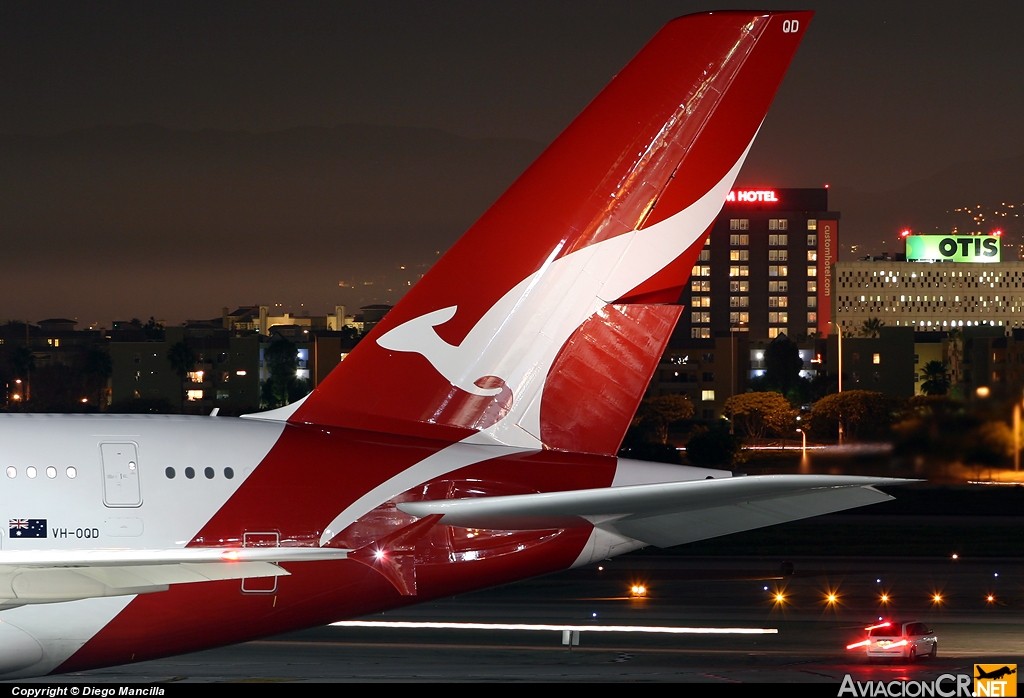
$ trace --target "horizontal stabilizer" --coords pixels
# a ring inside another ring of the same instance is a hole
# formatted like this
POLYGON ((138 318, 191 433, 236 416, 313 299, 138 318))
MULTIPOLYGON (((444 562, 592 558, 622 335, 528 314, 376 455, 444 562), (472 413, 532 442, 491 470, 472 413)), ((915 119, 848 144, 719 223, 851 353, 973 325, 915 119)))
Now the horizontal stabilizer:
POLYGON ((0 607, 163 591, 173 584, 252 578, 286 576, 290 574, 276 563, 346 559, 348 551, 338 548, 190 548, 163 550, 112 550, 70 551, 56 550, 0 552, 0 607))
POLYGON ((653 545, 664 547, 819 515, 893 499, 872 487, 878 485, 906 484, 912 480, 851 476, 809 475, 766 475, 521 495, 437 501, 404 502, 397 506, 403 511, 417 517, 442 514, 439 523, 453 526, 509 530, 534 530, 592 525, 653 545))

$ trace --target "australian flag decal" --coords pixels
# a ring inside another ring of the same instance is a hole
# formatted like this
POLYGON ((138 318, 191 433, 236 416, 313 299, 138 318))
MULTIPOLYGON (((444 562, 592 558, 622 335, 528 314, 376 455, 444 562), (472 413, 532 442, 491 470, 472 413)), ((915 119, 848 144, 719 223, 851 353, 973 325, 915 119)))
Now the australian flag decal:
POLYGON ((22 538, 47 538, 47 519, 11 519, 9 522, 9 536, 11 539, 22 538))

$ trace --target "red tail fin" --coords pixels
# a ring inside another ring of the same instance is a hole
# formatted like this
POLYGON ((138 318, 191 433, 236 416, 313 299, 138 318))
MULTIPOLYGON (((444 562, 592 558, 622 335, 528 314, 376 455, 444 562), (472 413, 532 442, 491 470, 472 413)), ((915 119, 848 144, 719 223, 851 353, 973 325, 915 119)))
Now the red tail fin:
POLYGON ((668 23, 294 413, 290 420, 437 438, 614 453, 677 319, 679 308, 659 309, 649 303, 673 302, 687 279, 707 231, 720 209, 811 17, 811 13, 718 12, 684 17, 668 23))

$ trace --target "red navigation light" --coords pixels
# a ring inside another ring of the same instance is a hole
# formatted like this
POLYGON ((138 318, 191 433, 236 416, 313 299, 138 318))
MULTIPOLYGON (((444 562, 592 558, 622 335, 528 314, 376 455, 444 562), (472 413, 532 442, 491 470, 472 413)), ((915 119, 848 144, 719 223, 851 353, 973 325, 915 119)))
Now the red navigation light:
POLYGON ((996 229, 998 230, 993 231, 992 234, 994 236, 1001 237, 1004 231, 996 229))
POLYGON ((235 550, 225 551, 221 556, 223 560, 228 561, 238 561, 240 556, 239 552, 235 550))
POLYGON ((904 238, 909 236, 911 235, 911 231, 907 229, 901 231, 900 236, 904 238))

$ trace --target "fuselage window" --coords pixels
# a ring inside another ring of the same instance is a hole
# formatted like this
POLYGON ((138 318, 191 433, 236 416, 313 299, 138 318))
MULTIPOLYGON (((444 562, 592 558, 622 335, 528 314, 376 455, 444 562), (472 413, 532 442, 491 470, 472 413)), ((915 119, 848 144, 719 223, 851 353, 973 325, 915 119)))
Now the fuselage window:
POLYGON ((17 469, 13 466, 9 466, 6 470, 7 476, 12 479, 17 476, 17 469))
POLYGON ((195 478, 195 472, 193 468, 188 466, 185 470, 185 474, 186 478, 191 479, 195 478))
POLYGON ((213 478, 215 474, 214 469, 211 467, 206 467, 204 470, 204 474, 207 479, 213 479, 213 478))
POLYGON ((174 479, 176 474, 174 468, 172 467, 167 467, 165 470, 165 474, 168 479, 174 479))
POLYGON ((48 466, 46 469, 46 474, 49 479, 54 479, 57 474, 57 469, 53 466, 48 466))
POLYGON ((26 474, 28 478, 33 479, 37 476, 37 469, 33 466, 29 466, 26 470, 26 474))
POLYGON ((226 479, 232 479, 234 475, 233 469, 230 467, 226 467, 224 470, 224 475, 226 479))
POLYGON ((69 479, 73 479, 77 477, 77 470, 74 466, 69 466, 66 471, 66 474, 69 479))

